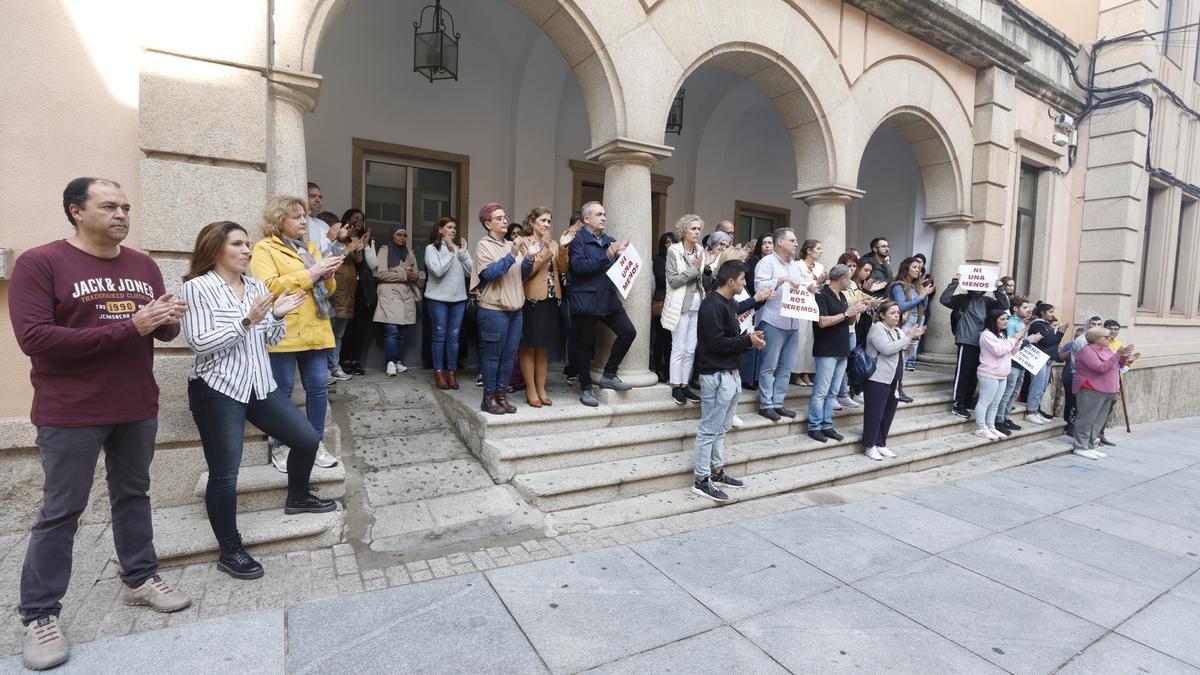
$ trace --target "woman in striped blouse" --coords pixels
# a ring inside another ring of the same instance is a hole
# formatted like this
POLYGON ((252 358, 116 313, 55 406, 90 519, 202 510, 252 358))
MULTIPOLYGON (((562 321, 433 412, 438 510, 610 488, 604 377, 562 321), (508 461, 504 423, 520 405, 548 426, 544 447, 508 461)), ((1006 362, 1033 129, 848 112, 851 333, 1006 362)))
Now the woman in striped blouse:
POLYGON ((216 567, 238 579, 261 578, 264 569, 246 552, 236 525, 238 476, 246 420, 292 448, 287 461, 288 487, 285 514, 330 512, 336 509, 335 502, 312 495, 307 488, 320 438, 275 382, 265 346, 280 343, 286 332, 285 315, 298 309, 307 297, 303 291, 289 291, 276 299, 260 281, 246 273, 251 256, 247 231, 236 223, 225 221, 209 224, 199 232, 181 294, 190 304, 182 329, 197 359, 188 374, 189 405, 200 434, 209 473, 205 497, 208 519, 222 551, 216 567))

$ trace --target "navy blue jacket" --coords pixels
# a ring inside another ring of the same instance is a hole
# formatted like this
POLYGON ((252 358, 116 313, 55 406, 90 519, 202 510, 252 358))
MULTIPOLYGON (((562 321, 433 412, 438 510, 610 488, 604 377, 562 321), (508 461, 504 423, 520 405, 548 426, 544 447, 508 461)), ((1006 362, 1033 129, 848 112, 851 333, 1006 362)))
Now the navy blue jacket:
POLYGON ((598 240, 585 226, 577 234, 569 246, 569 268, 567 289, 572 314, 595 316, 606 316, 622 309, 621 300, 613 283, 607 276, 608 269, 616 262, 607 256, 607 247, 616 240, 603 232, 598 240))

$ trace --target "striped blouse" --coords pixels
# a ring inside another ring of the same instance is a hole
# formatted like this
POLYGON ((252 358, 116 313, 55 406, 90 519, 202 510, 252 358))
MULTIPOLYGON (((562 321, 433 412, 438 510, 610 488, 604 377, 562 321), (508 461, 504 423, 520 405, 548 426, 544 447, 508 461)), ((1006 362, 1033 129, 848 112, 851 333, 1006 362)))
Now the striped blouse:
POLYGON ((183 332, 190 347, 196 354, 196 360, 188 374, 188 381, 199 378, 215 390, 241 403, 248 403, 252 393, 256 399, 265 399, 276 387, 265 346, 278 344, 285 335, 286 323, 275 318, 273 311, 268 311, 262 321, 249 331, 241 324, 255 298, 268 292, 264 284, 248 274, 241 275, 245 286, 244 296, 240 301, 231 287, 213 270, 203 275, 185 282, 179 292, 189 306, 182 321, 183 332))

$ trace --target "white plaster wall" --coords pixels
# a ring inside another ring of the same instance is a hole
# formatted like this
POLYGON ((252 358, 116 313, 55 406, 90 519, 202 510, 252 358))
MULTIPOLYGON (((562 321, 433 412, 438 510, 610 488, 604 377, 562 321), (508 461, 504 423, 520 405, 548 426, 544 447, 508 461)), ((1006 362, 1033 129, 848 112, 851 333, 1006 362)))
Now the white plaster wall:
POLYGON ((864 253, 868 252, 870 240, 881 235, 889 240, 893 259, 897 262, 915 252, 922 252, 929 256, 933 249, 933 230, 923 222, 925 208, 923 181, 913 153, 907 141, 889 125, 885 124, 878 128, 867 145, 860 168, 858 187, 866 192, 864 197, 851 203, 847 212, 847 243, 864 253))

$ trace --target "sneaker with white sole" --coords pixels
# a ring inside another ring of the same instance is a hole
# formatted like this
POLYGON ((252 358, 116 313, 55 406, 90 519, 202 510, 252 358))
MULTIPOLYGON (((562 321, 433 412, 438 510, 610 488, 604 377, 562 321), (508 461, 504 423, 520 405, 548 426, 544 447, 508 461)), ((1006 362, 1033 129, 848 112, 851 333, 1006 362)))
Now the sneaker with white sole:
POLYGON ((47 615, 32 621, 25 626, 23 638, 23 662, 25 667, 31 670, 44 670, 56 667, 67 661, 69 657, 68 644, 59 627, 57 615, 47 615))
POLYGON ((188 607, 192 604, 192 600, 187 594, 172 587, 155 574, 137 588, 131 588, 125 585, 122 589, 122 599, 124 604, 132 606, 148 606, 154 611, 168 613, 179 611, 188 607))
POLYGON ((340 381, 347 381, 352 379, 352 375, 346 373, 339 365, 329 371, 329 375, 330 379, 340 381))
POLYGON ((744 426, 744 421, 738 416, 736 415, 732 417, 731 426, 733 428, 739 428, 744 426))
POLYGON ((854 409, 860 407, 860 404, 851 398, 843 398, 839 397, 836 401, 840 405, 845 408, 854 409))
POLYGON ((870 459, 877 461, 882 461, 883 457, 879 451, 877 447, 871 447, 867 448, 864 454, 870 459))
POLYGON ((1095 451, 1088 449, 1084 449, 1082 450, 1073 450, 1072 454, 1086 458, 1086 459, 1097 460, 1101 458, 1095 451))
POLYGON ((1025 421, 1032 424, 1040 425, 1044 425, 1046 422, 1045 418, 1038 412, 1034 412, 1025 415, 1025 421))
POLYGON ((291 450, 288 446, 284 445, 279 447, 272 446, 271 451, 271 463, 281 473, 287 473, 287 461, 291 450))
POLYGON ((397 374, 406 372, 409 369, 399 361, 395 361, 394 364, 397 374))
POLYGON ((397 372, 396 362, 389 361, 386 365, 386 375, 390 377, 396 376, 397 372))
POLYGON ((717 502, 725 502, 729 500, 728 495, 718 488, 709 477, 704 478, 706 479, 694 481, 692 488, 693 493, 717 502))
POLYGON ((326 468, 331 468, 337 466, 339 459, 330 454, 323 441, 319 443, 314 463, 317 467, 326 468))
POLYGON ((994 436, 988 429, 985 428, 981 429, 976 429, 973 433, 975 436, 987 439, 988 440, 996 440, 996 436, 994 436))
POLYGON ((840 411, 844 409, 842 405, 836 399, 832 402, 831 407, 833 411, 840 411))
POLYGON ((896 454, 886 447, 884 446, 876 446, 876 450, 877 450, 879 454, 886 458, 895 458, 896 454))
POLYGON ((1106 453, 1097 449, 1092 449, 1089 451, 1098 456, 1098 458, 1102 459, 1107 457, 1106 453))

